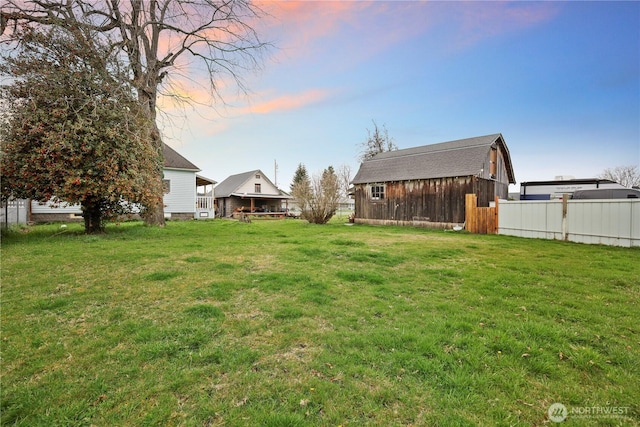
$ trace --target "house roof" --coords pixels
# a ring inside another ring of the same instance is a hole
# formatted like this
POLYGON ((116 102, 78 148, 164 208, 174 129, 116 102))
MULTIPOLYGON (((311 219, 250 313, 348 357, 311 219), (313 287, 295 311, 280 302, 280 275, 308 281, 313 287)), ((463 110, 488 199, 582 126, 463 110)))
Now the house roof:
POLYGON ((284 199, 286 198, 291 198, 278 189, 278 194, 260 193, 241 193, 237 190, 244 185, 248 181, 252 179, 256 174, 260 174, 262 178, 273 185, 271 182, 261 170, 254 170, 230 176, 215 187, 215 194, 217 198, 221 198, 233 196, 248 197, 265 199, 270 198, 276 198, 284 199))
POLYGON ((200 169, 166 144, 163 144, 164 163, 164 167, 170 169, 174 169, 189 170, 199 172, 200 169))
POLYGON ((494 144, 502 151, 505 160, 509 182, 515 184, 515 178, 508 149, 501 134, 488 135, 399 150, 389 151, 377 154, 373 158, 362 163, 358 172, 352 181, 353 184, 439 178, 478 175, 482 169, 489 168, 486 163, 489 151, 494 144))
POLYGON ((228 197, 236 190, 240 187, 258 171, 255 170, 253 171, 245 172, 240 174, 232 175, 228 177, 217 185, 215 188, 216 197, 228 197))
POLYGON ((214 185, 218 182, 214 180, 203 176, 198 174, 196 174, 196 186, 214 185))

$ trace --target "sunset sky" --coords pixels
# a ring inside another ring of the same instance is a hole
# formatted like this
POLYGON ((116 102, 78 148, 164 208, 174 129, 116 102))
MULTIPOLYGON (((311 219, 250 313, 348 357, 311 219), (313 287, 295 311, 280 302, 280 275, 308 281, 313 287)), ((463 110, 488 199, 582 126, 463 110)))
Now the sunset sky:
POLYGON ((510 189, 518 192, 520 182, 552 179, 557 175, 572 175, 578 178, 596 177, 607 167, 640 164, 640 2, 505 2, 319 1, 259 3, 270 16, 255 25, 262 38, 276 46, 265 55, 262 70, 243 75, 248 91, 246 96, 224 88, 226 105, 187 107, 179 111, 167 107, 163 126, 166 142, 202 169, 202 175, 220 182, 230 175, 260 169, 274 182, 274 160, 278 163, 277 185, 287 191, 297 165, 302 162, 311 174, 330 166, 350 165, 354 176, 357 171, 360 146, 375 123, 386 127, 399 149, 502 132, 510 151, 518 184, 510 189))

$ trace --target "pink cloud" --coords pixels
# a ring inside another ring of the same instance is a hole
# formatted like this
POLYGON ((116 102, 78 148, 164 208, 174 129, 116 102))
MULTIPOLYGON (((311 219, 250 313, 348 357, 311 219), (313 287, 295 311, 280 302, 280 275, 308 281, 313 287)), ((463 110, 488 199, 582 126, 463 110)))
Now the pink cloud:
POLYGON ((313 39, 334 33, 338 28, 341 22, 353 21, 370 6, 371 2, 311 1, 260 1, 256 3, 268 13, 266 25, 272 28, 280 26, 286 27, 285 31, 295 34, 297 40, 301 43, 307 43, 313 39))
MULTIPOLYGON (((361 1, 257 1, 256 5, 268 14, 262 19, 253 23, 261 37, 274 43, 276 47, 272 58, 284 68, 295 61, 337 68, 350 68, 411 39, 420 38, 447 52, 466 50, 488 39, 513 33, 543 24, 554 18, 561 6, 547 2, 489 2, 361 1)), ((230 108, 224 108, 230 116, 249 114, 267 114, 273 112, 294 110, 323 101, 331 95, 330 90, 311 89, 297 93, 280 95, 252 93, 253 104, 245 106, 247 101, 230 92, 224 97, 230 108)), ((184 78, 189 82, 172 88, 175 95, 192 100, 199 104, 211 104, 211 98, 206 91, 206 77, 201 70, 192 70, 191 58, 185 57, 180 61, 174 75, 177 79, 184 78)), ((220 83, 223 90, 227 85, 223 79, 220 83)))
POLYGON ((376 15, 375 10, 385 3, 362 1, 267 1, 257 3, 269 14, 259 25, 265 35, 273 41, 277 48, 276 56, 279 61, 283 61, 302 58, 306 59, 314 57, 318 50, 330 49, 336 43, 349 43, 348 39, 343 38, 344 30, 348 27, 359 31, 367 27, 366 22, 369 18, 376 15))
POLYGON ((455 35, 449 43, 449 47, 456 49, 465 49, 473 46, 486 39, 520 31, 543 24, 551 20, 557 15, 560 6, 552 2, 493 1, 495 2, 474 2, 452 3, 448 4, 446 16, 455 30, 455 35))
POLYGON ((330 96, 331 92, 326 90, 318 89, 311 89, 301 93, 284 95, 250 106, 243 110, 244 113, 266 114, 274 112, 285 111, 297 109, 323 101, 330 96))
POLYGON ((353 60, 363 60, 405 41, 427 33, 431 30, 445 28, 456 34, 445 42, 455 49, 469 48, 484 39, 536 26, 553 18, 561 6, 551 2, 486 1, 470 2, 390 1, 264 1, 256 3, 270 15, 258 25, 263 26, 265 34, 277 34, 275 42, 285 58, 312 57, 319 50, 330 48, 338 41, 338 47, 356 48, 353 60), (358 36, 352 41, 344 32, 351 32, 358 36))

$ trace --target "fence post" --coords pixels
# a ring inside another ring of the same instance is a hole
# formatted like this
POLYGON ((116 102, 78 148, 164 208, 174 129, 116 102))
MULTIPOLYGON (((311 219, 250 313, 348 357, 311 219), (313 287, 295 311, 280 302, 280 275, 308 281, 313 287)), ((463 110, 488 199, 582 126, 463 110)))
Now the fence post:
POLYGON ((477 231, 475 213, 475 209, 477 205, 477 198, 475 194, 471 193, 465 195, 465 214, 466 230, 474 234, 477 231))
POLYGON ((492 232, 494 234, 498 234, 498 226, 500 218, 499 214, 500 214, 498 207, 500 203, 500 196, 495 196, 494 198, 496 206, 495 207, 495 214, 493 218, 494 222, 493 224, 494 224, 492 232))
POLYGON ((569 196, 569 195, 565 193, 562 198, 562 236, 564 241, 568 241, 567 219, 568 200, 569 196))

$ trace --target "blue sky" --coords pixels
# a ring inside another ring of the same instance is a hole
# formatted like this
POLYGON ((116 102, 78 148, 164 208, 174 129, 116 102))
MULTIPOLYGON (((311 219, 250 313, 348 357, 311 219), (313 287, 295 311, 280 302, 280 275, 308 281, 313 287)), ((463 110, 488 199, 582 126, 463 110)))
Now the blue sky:
POLYGON ((502 132, 511 154, 517 183, 510 191, 518 191, 519 182, 552 179, 558 175, 572 175, 578 178, 595 177, 608 167, 640 164, 640 2, 509 2, 327 1, 281 2, 260 3, 271 16, 256 24, 262 38, 277 46, 266 56, 261 71, 244 75, 249 94, 240 95, 230 87, 224 90, 226 105, 187 107, 176 112, 165 106, 169 118, 162 126, 168 143, 202 169, 201 174, 220 182, 230 175, 260 168, 273 182, 275 160, 278 165, 277 184, 287 191, 297 165, 302 162, 312 175, 330 166, 350 165, 353 177, 357 171, 360 146, 375 122, 385 126, 399 149, 502 132))

